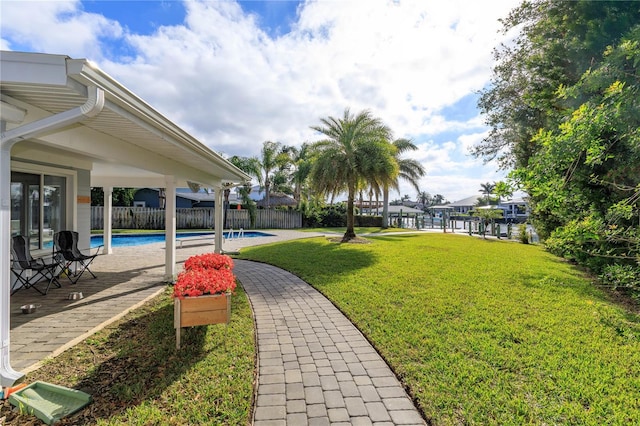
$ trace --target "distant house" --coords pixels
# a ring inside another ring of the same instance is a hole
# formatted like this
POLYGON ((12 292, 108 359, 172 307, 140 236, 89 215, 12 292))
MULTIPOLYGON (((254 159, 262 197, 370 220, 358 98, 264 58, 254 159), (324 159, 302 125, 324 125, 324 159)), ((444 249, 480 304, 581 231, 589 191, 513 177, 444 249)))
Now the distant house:
MULTIPOLYGON (((215 193, 212 191, 208 193, 203 190, 195 192, 188 188, 176 188, 176 208, 194 208, 215 207, 215 193)), ((134 207, 146 207, 155 208, 164 207, 163 194, 158 188, 143 188, 135 192, 133 201, 134 207)), ((230 208, 241 203, 236 194, 232 191, 229 195, 229 200, 230 208)))
POLYGON ((484 197, 485 196, 475 195, 447 204, 446 207, 453 208, 452 213, 453 215, 459 214, 463 214, 465 215, 481 202, 484 197))
POLYGON ((415 208, 402 205, 388 205, 388 213, 390 217, 395 216, 399 216, 402 214, 403 217, 410 216, 423 215, 424 211, 420 209, 415 208))
MULTIPOLYGON (((521 197, 505 200, 501 200, 499 204, 495 207, 502 209, 504 212, 504 218, 511 220, 524 220, 529 217, 528 205, 527 201, 521 197)), ((468 215, 470 211, 474 209, 480 203, 485 200, 485 196, 481 195, 475 195, 441 206, 434 206, 434 210, 445 207, 449 210, 450 214, 454 216, 459 215, 468 215)))
POLYGON ((502 201, 499 205, 505 209, 505 218, 510 219, 525 219, 529 217, 529 208, 528 204, 526 200, 520 197, 504 201, 502 201))
POLYGON ((381 212, 383 208, 384 202, 381 200, 375 201, 377 200, 370 200, 366 199, 364 200, 356 199, 353 204, 359 209, 362 214, 376 214, 381 212))

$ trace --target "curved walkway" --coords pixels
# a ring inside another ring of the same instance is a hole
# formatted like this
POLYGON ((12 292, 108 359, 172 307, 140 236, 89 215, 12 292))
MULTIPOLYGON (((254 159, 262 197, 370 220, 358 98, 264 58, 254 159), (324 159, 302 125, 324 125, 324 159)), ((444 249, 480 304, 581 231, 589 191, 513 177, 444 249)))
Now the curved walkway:
POLYGON ((258 382, 253 421, 255 426, 278 425, 425 425, 424 421, 390 368, 354 325, 326 298, 298 277, 277 267, 243 260, 236 260, 234 271, 249 297, 255 316, 258 351, 258 382))

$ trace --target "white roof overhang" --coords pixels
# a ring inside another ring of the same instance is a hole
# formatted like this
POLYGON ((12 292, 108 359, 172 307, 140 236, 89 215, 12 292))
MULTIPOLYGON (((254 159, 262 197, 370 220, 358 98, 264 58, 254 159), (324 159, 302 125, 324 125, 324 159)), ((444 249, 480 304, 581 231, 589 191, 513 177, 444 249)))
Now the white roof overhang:
POLYGON ((22 140, 13 146, 11 156, 16 159, 24 158, 91 170, 91 186, 132 187, 164 187, 166 176, 171 176, 177 186, 186 186, 187 180, 209 187, 238 184, 249 181, 250 177, 158 112, 122 85, 85 59, 72 59, 66 56, 34 53, 4 52, 0 53, 1 63, 1 88, 2 112, 7 131, 82 106, 87 100, 91 85, 104 91, 104 108, 93 117, 87 117, 78 122, 22 140), (22 122, 14 122, 21 118, 21 111, 26 111, 22 122))

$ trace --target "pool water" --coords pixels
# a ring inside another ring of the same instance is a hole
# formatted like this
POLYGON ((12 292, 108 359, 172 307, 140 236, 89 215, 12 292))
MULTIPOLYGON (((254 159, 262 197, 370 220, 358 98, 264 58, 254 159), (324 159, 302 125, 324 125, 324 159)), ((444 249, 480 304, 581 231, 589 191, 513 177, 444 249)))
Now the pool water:
MULTIPOLYGON (((165 242, 165 234, 116 234, 112 235, 112 247, 119 247, 136 246, 160 242, 165 242)), ((211 233, 181 233, 177 234, 177 239, 188 237, 209 237, 213 240, 215 234, 211 233)), ((251 238, 272 236, 272 234, 256 231, 244 231, 243 236, 246 238, 251 238)), ((104 244, 103 237, 102 235, 93 235, 91 238, 91 247, 94 248, 104 244)), ((225 238, 238 238, 238 232, 234 232, 230 237, 228 232, 223 234, 225 238)))

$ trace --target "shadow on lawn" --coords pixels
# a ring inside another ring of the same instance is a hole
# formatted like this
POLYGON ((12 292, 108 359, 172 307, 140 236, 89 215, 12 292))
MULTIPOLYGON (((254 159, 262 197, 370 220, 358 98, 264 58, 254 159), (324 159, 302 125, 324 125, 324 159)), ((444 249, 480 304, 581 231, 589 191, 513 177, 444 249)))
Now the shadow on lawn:
POLYGON ((366 235, 363 237, 375 241, 375 240, 386 241, 405 241, 408 239, 422 237, 422 234, 398 234, 389 233, 385 234, 372 234, 366 235))
POLYGON ((315 277, 322 275, 324 270, 333 276, 348 275, 356 271, 373 265, 377 260, 377 255, 366 249, 367 244, 327 243, 325 238, 321 237, 317 239, 308 239, 262 246, 256 246, 243 249, 238 257, 244 259, 258 261, 270 264, 276 264, 281 268, 297 275, 304 280, 307 273, 315 277), (299 270, 300 265, 304 266, 304 271, 299 270), (295 259, 291 258, 291 253, 295 253, 295 259), (295 265, 296 269, 291 268, 295 265))
MULTIPOLYGON (((205 343, 206 327, 193 327, 184 330, 183 344, 180 351, 175 350, 175 330, 173 326, 173 303, 119 324, 103 341, 100 334, 90 337, 86 342, 71 349, 27 377, 27 382, 41 380, 81 390, 93 396, 93 402, 80 412, 61 420, 60 425, 71 424, 94 424, 97 419, 108 419, 122 413, 128 408, 148 400, 159 399, 168 386, 177 381, 194 365, 206 356, 205 343)), ((7 415, 7 424, 43 424, 29 416, 16 416, 3 408, 0 416, 7 415)))

